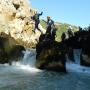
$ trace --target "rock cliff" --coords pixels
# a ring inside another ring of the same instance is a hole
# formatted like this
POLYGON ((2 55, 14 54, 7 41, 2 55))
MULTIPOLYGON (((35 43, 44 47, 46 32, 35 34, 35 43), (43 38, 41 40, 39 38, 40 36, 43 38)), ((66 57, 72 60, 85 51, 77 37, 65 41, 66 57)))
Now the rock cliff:
MULTIPOLYGON (((34 23, 31 19, 31 16, 33 16, 35 12, 35 9, 33 9, 29 1, 30 0, 0 0, 0 32, 5 32, 6 34, 10 34, 11 36, 12 37, 18 41, 18 43, 23 44, 30 47, 29 44, 32 45, 29 43, 34 43, 34 44, 36 43, 36 39, 40 36, 40 32, 37 31, 37 32, 35 35, 32 31, 32 30, 34 27, 34 23)), ((44 32, 44 30, 40 24, 39 27, 43 30, 44 32)))

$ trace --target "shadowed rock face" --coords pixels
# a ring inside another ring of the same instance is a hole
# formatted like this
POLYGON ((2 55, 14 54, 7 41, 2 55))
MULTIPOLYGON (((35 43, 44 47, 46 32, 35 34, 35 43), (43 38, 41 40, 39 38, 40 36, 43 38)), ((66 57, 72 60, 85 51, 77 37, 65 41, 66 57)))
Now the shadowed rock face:
POLYGON ((0 36, 0 63, 3 63, 1 64, 6 63, 12 62, 12 60, 19 60, 21 56, 22 58, 23 56, 23 55, 22 51, 26 49, 24 47, 20 45, 15 45, 18 43, 15 41, 16 40, 11 37, 9 37, 11 36, 4 33, 1 33, 0 36))
POLYGON ((79 31, 74 33, 76 34, 72 37, 68 39, 67 38, 64 42, 66 46, 67 45, 68 48, 77 49, 82 49, 81 58, 81 65, 90 66, 90 31, 79 31))
POLYGON ((50 40, 46 41, 43 41, 45 35, 41 35, 40 39, 38 40, 40 40, 36 47, 36 53, 37 51, 36 59, 37 59, 36 63, 36 67, 40 69, 44 69, 56 71, 66 72, 66 67, 65 66, 66 62, 65 53, 66 53, 65 48, 66 48, 64 44, 63 43, 59 43, 55 41, 50 40))
POLYGON ((36 66, 41 69, 45 69, 57 71, 64 71, 65 69, 65 63, 66 59, 65 56, 66 53, 70 55, 70 58, 73 62, 74 60, 73 53, 73 49, 80 49, 82 50, 81 55, 81 62, 80 60, 81 65, 90 66, 90 31, 78 31, 74 33, 74 36, 70 37, 70 38, 63 41, 59 43, 54 41, 50 38, 50 35, 46 41, 45 39, 45 35, 41 35, 39 39, 39 42, 36 47, 37 54, 36 58, 37 58, 36 66))
POLYGON ((90 56, 86 55, 87 54, 82 54, 81 59, 81 65, 88 66, 90 67, 90 56))

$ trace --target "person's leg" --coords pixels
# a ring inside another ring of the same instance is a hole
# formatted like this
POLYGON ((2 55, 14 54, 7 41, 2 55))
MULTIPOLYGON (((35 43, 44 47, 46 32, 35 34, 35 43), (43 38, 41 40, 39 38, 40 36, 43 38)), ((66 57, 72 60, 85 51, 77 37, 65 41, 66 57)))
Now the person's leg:
POLYGON ((37 23, 36 28, 37 30, 41 32, 42 35, 44 33, 39 29, 38 25, 39 27, 39 23, 37 23))
POLYGON ((38 31, 42 32, 40 33, 43 34, 43 33, 37 26, 38 31))
POLYGON ((37 23, 35 21, 35 25, 34 30, 32 30, 35 34, 35 30, 37 29, 37 23))
POLYGON ((51 26, 48 26, 46 30, 46 35, 47 33, 51 34, 51 26))

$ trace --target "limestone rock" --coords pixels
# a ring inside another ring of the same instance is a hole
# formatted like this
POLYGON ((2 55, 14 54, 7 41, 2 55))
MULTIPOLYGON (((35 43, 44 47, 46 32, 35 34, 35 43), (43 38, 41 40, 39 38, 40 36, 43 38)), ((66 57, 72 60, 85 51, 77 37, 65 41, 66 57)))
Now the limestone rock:
MULTIPOLYGON (((4 33, 9 34, 17 40, 18 39, 22 40, 22 42, 31 43, 31 42, 36 43, 36 39, 38 39, 40 35, 40 31, 39 33, 36 29, 36 34, 33 34, 32 29, 33 31, 34 26, 34 22, 35 21, 31 20, 31 16, 33 16, 35 12, 35 11, 32 7, 29 0, 0 0, 0 32, 6 32, 4 33)), ((42 25, 38 26, 45 32, 45 30, 40 26, 42 25)))

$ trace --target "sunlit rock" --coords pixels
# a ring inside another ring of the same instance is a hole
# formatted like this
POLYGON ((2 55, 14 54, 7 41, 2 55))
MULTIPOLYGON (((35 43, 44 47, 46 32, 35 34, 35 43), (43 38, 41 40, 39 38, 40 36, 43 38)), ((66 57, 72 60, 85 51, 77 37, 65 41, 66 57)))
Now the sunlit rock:
MULTIPOLYGON (((31 19, 31 15, 32 17, 34 15, 36 10, 32 8, 32 7, 29 0, 0 0, 0 32, 5 32, 6 34, 10 34, 11 36, 17 40, 19 39, 20 40, 24 43, 29 44, 33 42, 35 44, 36 42, 37 44, 36 39, 38 39, 41 33, 36 30, 36 34, 35 35, 32 31, 34 28, 34 21, 31 19)), ((43 27, 39 25, 40 29, 44 32, 46 31, 42 28, 43 27)), ((20 43, 21 45, 21 42, 20 43)))

